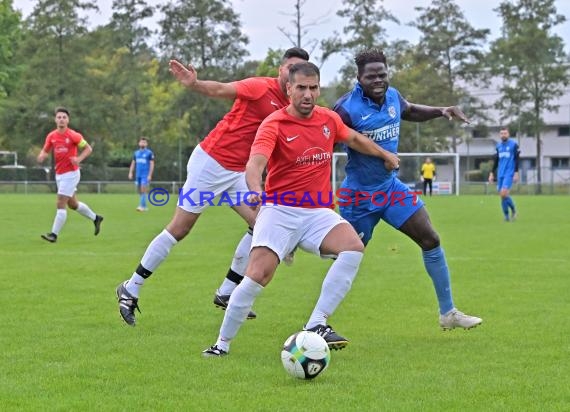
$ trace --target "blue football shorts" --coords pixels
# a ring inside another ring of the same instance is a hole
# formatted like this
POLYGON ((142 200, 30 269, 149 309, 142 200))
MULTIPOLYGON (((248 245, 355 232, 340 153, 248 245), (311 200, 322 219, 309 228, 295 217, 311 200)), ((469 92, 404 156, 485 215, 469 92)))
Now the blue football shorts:
POLYGON ((383 186, 380 190, 359 190, 342 185, 339 191, 339 198, 338 203, 341 216, 353 226, 365 245, 369 242, 376 224, 383 220, 398 230, 410 217, 422 208, 424 204, 418 195, 421 191, 414 192, 398 179, 394 178, 391 184, 383 186))

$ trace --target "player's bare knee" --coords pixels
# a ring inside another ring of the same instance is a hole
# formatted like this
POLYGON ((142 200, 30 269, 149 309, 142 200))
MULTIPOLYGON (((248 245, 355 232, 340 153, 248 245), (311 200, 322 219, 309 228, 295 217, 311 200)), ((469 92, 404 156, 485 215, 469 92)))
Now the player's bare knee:
POLYGON ((363 243, 360 238, 356 237, 354 239, 350 239, 350 240, 347 246, 340 252, 349 251, 359 252, 363 253, 365 247, 363 243))
POLYGON ((166 230, 178 241, 182 240, 190 231, 192 226, 191 223, 182 219, 174 219, 167 225, 166 230))
POLYGON ((262 286, 266 286, 272 278, 274 271, 274 269, 261 261, 255 261, 250 264, 246 270, 246 276, 262 286))
POLYGON ((430 233, 423 238, 421 242, 421 246, 422 250, 431 250, 436 248, 441 245, 440 244, 440 240, 439 236, 435 231, 431 231, 430 233))

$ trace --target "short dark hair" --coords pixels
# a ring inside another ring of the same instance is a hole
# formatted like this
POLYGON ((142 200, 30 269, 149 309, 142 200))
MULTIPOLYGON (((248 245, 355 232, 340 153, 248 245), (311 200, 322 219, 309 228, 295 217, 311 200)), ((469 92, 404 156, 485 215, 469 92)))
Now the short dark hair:
POLYGON ((141 137, 140 136, 139 141, 142 140, 148 142, 148 139, 145 137, 141 137))
POLYGON ((360 52, 356 55, 354 60, 357 66, 358 70, 358 75, 362 74, 364 70, 365 65, 369 63, 382 63, 387 66, 387 62, 386 57, 383 51, 378 49, 367 49, 360 52))
POLYGON ((499 131, 503 131, 504 130, 508 132, 509 132, 509 128, 506 126, 501 126, 499 129, 499 131))
POLYGON ((67 108, 63 107, 59 106, 61 107, 57 107, 54 112, 54 115, 56 115, 61 112, 67 114, 68 118, 70 115, 70 114, 67 108))
POLYGON ((306 76, 316 76, 320 79, 320 71, 318 67, 314 64, 310 62, 300 62, 291 66, 289 70, 289 75, 288 79, 291 84, 294 80, 295 74, 300 73, 306 76))
POLYGON ((309 60, 309 56, 308 52, 301 48, 297 47, 293 47, 285 51, 285 52, 282 59, 282 63, 286 61, 287 59, 295 57, 308 61, 309 60))

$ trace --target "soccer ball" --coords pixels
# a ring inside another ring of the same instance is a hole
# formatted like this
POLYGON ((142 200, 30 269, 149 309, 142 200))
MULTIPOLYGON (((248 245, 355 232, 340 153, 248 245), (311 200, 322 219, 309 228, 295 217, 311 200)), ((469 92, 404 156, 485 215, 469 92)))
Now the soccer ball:
POLYGON ((330 350, 327 343, 321 336, 314 332, 308 331, 302 331, 292 335, 285 341, 281 355, 281 360, 286 371, 292 376, 301 379, 313 379, 325 370, 328 366, 330 362, 330 350))

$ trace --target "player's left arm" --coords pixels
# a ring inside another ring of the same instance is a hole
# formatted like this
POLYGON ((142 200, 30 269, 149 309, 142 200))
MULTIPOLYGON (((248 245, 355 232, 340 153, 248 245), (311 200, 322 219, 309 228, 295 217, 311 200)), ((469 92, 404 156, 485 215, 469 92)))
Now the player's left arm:
POLYGON ((445 107, 439 107, 429 106, 411 103, 407 102, 407 106, 400 116, 404 120, 415 122, 422 122, 441 117, 444 117, 451 121, 451 120, 456 119, 465 123, 470 123, 469 120, 459 107, 455 106, 445 107))
POLYGON ((77 145, 77 146, 81 151, 80 155, 75 157, 71 157, 70 159, 73 164, 78 165, 86 158, 92 153, 92 148, 83 137, 81 139, 77 145))
POLYGON ((519 144, 515 144, 514 149, 514 169, 513 182, 518 182, 519 178, 519 163, 520 149, 518 145, 519 144))
POLYGON ((441 117, 445 117, 449 120, 457 119, 465 123, 471 123, 458 106, 440 107, 422 105, 409 102, 402 97, 398 91, 398 97, 400 102, 401 114, 401 119, 414 122, 422 122, 441 117))
POLYGON ((150 182, 152 179, 153 171, 154 173, 155 161, 154 154, 151 154, 149 162, 149 166, 148 181, 150 182))

